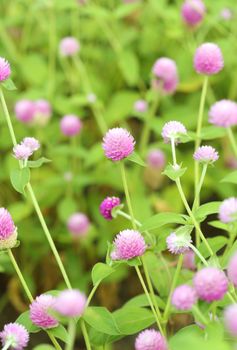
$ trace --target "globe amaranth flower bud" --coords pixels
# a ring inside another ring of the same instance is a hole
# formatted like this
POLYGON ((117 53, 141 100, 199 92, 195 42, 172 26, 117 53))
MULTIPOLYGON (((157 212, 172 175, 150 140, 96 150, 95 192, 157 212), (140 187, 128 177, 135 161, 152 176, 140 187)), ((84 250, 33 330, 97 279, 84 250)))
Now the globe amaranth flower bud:
POLYGON ((114 247, 114 251, 112 252, 111 257, 114 260, 127 260, 132 259, 136 257, 142 256, 146 250, 146 244, 144 239, 140 232, 133 230, 128 229, 120 232, 115 238, 113 243, 114 247))
POLYGON ((4 58, 2 57, 0 57, 0 82, 4 81, 8 79, 11 73, 11 70, 9 62, 4 58))
POLYGON ((206 10, 205 4, 204 4, 202 0, 185 0, 182 6, 181 12, 182 16, 183 19, 186 24, 192 27, 197 25, 201 23, 205 14, 206 10))
POLYGON ((108 131, 104 137, 102 146, 106 157, 111 160, 114 161, 119 161, 129 156, 134 151, 135 141, 132 135, 126 129, 120 128, 113 128, 108 131))
POLYGON ((236 288, 237 286, 237 252, 235 252, 235 253, 231 258, 228 264, 227 270, 227 274, 229 279, 234 285, 236 288))
POLYGON ((34 102, 34 124, 37 125, 42 126, 46 125, 51 117, 52 113, 52 109, 50 104, 47 100, 41 99, 34 102))
POLYGON ((206 146, 200 146, 195 152, 193 156, 193 158, 197 161, 201 163, 211 164, 218 160, 219 156, 217 151, 213 147, 205 145, 206 146))
POLYGON ((17 229, 14 224, 13 220, 9 212, 4 208, 0 208, 0 249, 8 249, 12 248, 16 245, 17 237, 17 229))
POLYGON ((34 324, 39 327, 49 329, 47 328, 52 328, 57 327, 59 323, 58 323, 57 319, 53 316, 52 315, 52 311, 55 305, 55 297, 52 296, 47 294, 43 294, 39 296, 31 303, 30 308, 30 318, 33 324, 34 324))
POLYGON ((224 66, 224 62, 221 50, 220 49, 216 44, 210 43, 205 43, 198 47, 197 49, 194 58, 194 67, 197 73, 207 75, 211 75, 216 74, 222 70, 224 66))
POLYGON ((189 250, 189 245, 192 241, 190 235, 184 234, 177 234, 174 232, 167 237, 166 241, 168 250, 173 254, 182 254, 187 251, 189 250))
POLYGON ((103 217, 107 220, 111 220, 113 219, 112 212, 113 208, 119 206, 121 203, 120 198, 116 197, 112 196, 114 197, 108 197, 104 199, 100 205, 100 212, 103 217))
POLYGON ((135 341, 135 350, 168 350, 166 339, 162 336, 160 332, 159 332, 154 329, 147 329, 143 331, 142 331, 137 337, 135 341))
POLYGON ((173 139, 174 139, 176 144, 180 142, 180 137, 187 134, 187 131, 184 125, 181 123, 177 121, 168 121, 163 127, 162 132, 161 134, 163 138, 165 143, 170 143, 172 138, 173 139))
POLYGON ((75 56, 80 50, 80 44, 78 40, 74 37, 66 37, 62 39, 59 45, 59 50, 61 55, 66 57, 67 56, 75 56))
POLYGON ((174 93, 177 87, 179 80, 178 76, 177 67, 175 61, 171 59, 166 57, 162 57, 156 61, 153 67, 152 71, 155 78, 153 82, 153 87, 157 89, 158 89, 165 94, 170 94, 174 93))
POLYGON ((174 291, 172 295, 172 304, 179 310, 188 310, 192 309, 193 305, 195 304, 197 300, 197 296, 195 290, 191 286, 187 285, 184 284, 177 287, 174 291))
POLYGON ((65 136, 72 137, 80 133, 82 127, 82 123, 80 119, 77 116, 73 115, 65 115, 61 120, 60 125, 61 131, 65 136))
POLYGON ((165 165, 165 155, 163 151, 159 149, 151 149, 147 155, 147 162, 148 166, 154 169, 163 169, 165 165))
POLYGON ((54 310, 58 312, 60 315, 68 317, 78 317, 82 315, 84 311, 86 304, 86 299, 85 295, 78 290, 74 289, 70 289, 72 290, 65 290, 59 293, 59 294, 56 298, 54 306, 54 310))
POLYGON ((237 198, 233 197, 231 197, 229 198, 224 200, 220 206, 219 209, 219 219, 224 223, 230 223, 236 221, 237 221, 237 198))
POLYGON ((89 230, 90 224, 90 222, 88 218, 85 214, 77 212, 77 213, 72 214, 69 218, 67 222, 67 225, 68 229, 73 236, 76 237, 81 237, 86 236, 89 230))
POLYGON ((24 99, 19 101, 15 104, 15 114, 17 119, 22 122, 26 124, 27 124, 31 123, 34 119, 35 107, 34 102, 29 100, 24 99))
POLYGON ((15 350, 22 350, 27 347, 29 340, 29 334, 25 327, 15 322, 16 323, 10 323, 5 325, 3 329, 4 330, 0 332, 0 337, 3 347, 7 344, 9 344, 10 349, 15 350))
POLYGON ((237 124, 237 103, 230 100, 226 100, 225 99, 218 101, 212 105, 209 111, 209 122, 214 125, 221 127, 227 128, 237 124))
POLYGON ((140 113, 145 113, 148 109, 148 105, 146 101, 141 99, 136 101, 135 100, 134 107, 134 111, 140 113))

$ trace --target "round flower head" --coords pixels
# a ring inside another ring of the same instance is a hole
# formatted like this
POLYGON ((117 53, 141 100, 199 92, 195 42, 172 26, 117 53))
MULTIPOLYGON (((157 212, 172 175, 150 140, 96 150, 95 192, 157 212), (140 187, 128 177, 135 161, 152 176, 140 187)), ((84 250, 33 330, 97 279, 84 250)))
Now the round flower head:
POLYGON ((152 168, 156 169, 160 169, 164 168, 165 162, 165 156, 164 152, 158 149, 154 149, 150 151, 149 152, 147 156, 147 164, 152 168))
POLYGON ((173 93, 175 91, 178 84, 178 75, 176 63, 171 59, 164 57, 159 59, 155 62, 155 63, 152 70, 153 73, 156 78, 153 84, 155 84, 154 88, 155 87, 162 90, 164 93, 169 94, 173 93))
POLYGON ((207 75, 211 75, 216 74, 223 69, 224 65, 224 62, 221 50, 220 49, 216 44, 210 43, 205 43, 203 44, 197 48, 194 58, 194 67, 197 73, 207 75))
POLYGON ((135 349, 138 350, 166 350, 168 349, 166 341, 164 337, 157 331, 153 329, 147 329, 143 331, 137 336, 137 337, 135 341, 135 349))
POLYGON ((33 153, 33 152, 30 148, 23 144, 16 144, 18 145, 14 146, 13 151, 15 158, 19 160, 27 160, 33 153))
POLYGON ((61 40, 59 47, 60 54, 63 56, 73 56, 77 54, 80 50, 80 44, 78 40, 74 37, 66 37, 61 40))
POLYGON ((218 152, 213 147, 204 145, 206 146, 200 146, 195 152, 193 156, 193 158, 197 161, 201 163, 214 163, 219 157, 218 152))
POLYGON ((188 250, 189 249, 189 245, 192 241, 190 236, 188 235, 184 235, 182 234, 178 235, 174 232, 167 237, 166 241, 168 250, 173 254, 182 254, 188 250))
POLYGON ((233 16, 233 11, 232 13, 231 9, 227 8, 223 8, 220 13, 220 17, 224 20, 226 21, 230 20, 233 16))
POLYGON ((39 296, 31 303, 30 308, 30 318, 33 324, 34 324, 39 327, 44 328, 51 328, 56 327, 58 326, 58 322, 55 317, 52 316, 51 313, 54 307, 55 303, 55 299, 52 295, 43 294, 39 296))
POLYGON ((0 57, 0 82, 4 81, 8 79, 11 73, 11 70, 9 62, 4 58, 0 57))
POLYGON ((161 134, 163 138, 165 143, 167 143, 171 142, 171 139, 174 139, 176 143, 179 143, 180 141, 180 136, 188 134, 187 133, 187 131, 184 125, 181 123, 177 121, 168 121, 164 126, 161 134))
POLYGON ((63 316, 70 317, 77 317, 81 316, 84 311, 86 303, 86 299, 85 295, 78 290, 74 289, 75 290, 65 290, 60 293, 57 297, 55 302, 54 309, 56 311, 63 316))
POLYGON ((225 99, 217 102, 212 105, 209 111, 209 121, 210 123, 220 127, 224 127, 226 128, 237 124, 237 103, 234 102, 230 100, 225 100, 225 99))
POLYGON ((60 126, 62 132, 65 136, 72 137, 78 134, 79 134, 80 131, 82 127, 82 125, 81 121, 77 116, 73 115, 66 115, 61 119, 60 126))
POLYGON ((197 300, 197 296, 195 290, 191 286, 187 285, 184 284, 177 287, 174 291, 172 297, 172 304, 179 310, 190 310, 197 300))
POLYGON ((27 147, 33 152, 38 150, 40 148, 40 144, 38 140, 33 137, 27 137, 23 139, 22 144, 27 147))
POLYGON ((114 240, 113 245, 114 243, 114 251, 112 255, 112 259, 117 260, 128 260, 133 258, 138 257, 143 255, 146 249, 146 244, 144 239, 140 232, 133 230, 128 229, 122 231, 118 234, 114 240))
POLYGON ((196 269, 195 260, 195 252, 194 254, 193 250, 190 249, 184 252, 183 261, 183 267, 186 269, 190 270, 194 270, 196 269))
POLYGON ((88 232, 90 224, 88 217, 85 214, 81 213, 78 212, 71 215, 68 220, 67 223, 68 230, 70 231, 72 235, 76 237, 79 236, 85 236, 88 232))
POLYGON ((206 267, 196 273, 194 277, 194 287, 197 294, 200 299, 210 302, 217 300, 221 300, 227 291, 228 289, 228 280, 224 272, 217 268, 213 267, 206 267))
POLYGON ((112 196, 114 197, 108 197, 104 199, 100 205, 100 212, 103 217, 107 220, 112 220, 113 218, 112 213, 112 209, 117 206, 121 204, 120 198, 116 197, 112 196))
POLYGON ((126 129, 120 128, 113 128, 108 131, 104 137, 102 146, 106 157, 112 160, 113 161, 118 161, 123 159, 129 156, 134 151, 135 141, 133 137, 126 129))
POLYGON ((29 100, 19 100, 15 105, 15 110, 16 118, 22 122, 24 123, 28 123, 32 122, 34 118, 35 108, 34 102, 29 100))
POLYGON ((233 222, 237 220, 237 198, 233 197, 231 197, 229 198, 224 200, 220 206, 219 211, 219 219, 224 223, 228 223, 233 222))
POLYGON ((227 273, 229 280, 233 283, 236 288, 237 286, 237 253, 235 253, 231 258, 228 265, 227 269, 227 273))
POLYGON ((34 118, 34 122, 39 125, 46 125, 51 116, 52 112, 51 106, 49 102, 45 100, 41 99, 36 101, 35 100, 34 107, 35 105, 34 118))
POLYGON ((0 249, 5 249, 14 247, 16 243, 17 237, 17 230, 15 226, 12 218, 9 212, 4 208, 0 208, 0 249))
POLYGON ((185 0, 182 7, 181 11, 183 20, 189 25, 191 26, 195 26, 201 22, 202 21, 205 14, 206 9, 204 4, 202 0, 185 0))
POLYGON ((87 95, 87 100, 90 104, 94 104, 96 102, 97 98, 97 96, 92 92, 87 95))
POLYGON ((134 110, 139 113, 145 113, 147 111, 148 107, 148 105, 146 101, 144 100, 137 100, 136 102, 135 100, 134 106, 134 110))
POLYGON ((237 304, 232 304, 225 309, 224 314, 224 322, 225 326, 228 331, 233 337, 237 337, 237 304))
POLYGON ((15 350, 21 350, 27 347, 29 340, 29 334, 25 327, 17 323, 10 323, 5 325, 3 330, 4 331, 0 332, 0 337, 3 347, 8 343, 10 343, 10 349, 15 350))

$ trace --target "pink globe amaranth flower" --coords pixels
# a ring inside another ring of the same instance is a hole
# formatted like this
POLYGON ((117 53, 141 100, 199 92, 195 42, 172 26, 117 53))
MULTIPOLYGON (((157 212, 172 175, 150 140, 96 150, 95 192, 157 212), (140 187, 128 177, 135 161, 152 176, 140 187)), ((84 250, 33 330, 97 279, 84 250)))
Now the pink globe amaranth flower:
POLYGON ((193 158, 197 161, 201 163, 214 163, 219 157, 218 153, 214 148, 210 146, 204 145, 205 146, 200 146, 195 152, 193 156, 193 158))
POLYGON ((0 249, 8 249, 12 248, 16 245, 17 237, 17 229, 14 224, 13 220, 9 212, 4 208, 0 208, 0 249))
POLYGON ((220 13, 220 17, 223 19, 227 21, 231 19, 233 17, 233 13, 231 9, 229 8, 223 8, 220 13))
POLYGON ((114 251, 115 253, 111 255, 117 259, 114 260, 128 260, 137 257, 142 256, 146 250, 146 244, 144 239, 140 232, 133 230, 128 229, 120 232, 115 238, 113 243, 114 245, 114 251))
POLYGON ((90 104, 94 104, 96 102, 97 98, 97 96, 92 92, 87 95, 87 100, 90 104))
POLYGON ((112 210, 115 206, 116 207, 121 204, 120 198, 116 197, 112 196, 114 197, 108 197, 104 199, 100 205, 100 212, 103 217, 107 220, 112 220, 113 218, 112 214, 112 210))
POLYGON ((237 337, 237 304, 232 304, 227 307, 224 312, 224 321, 225 327, 230 334, 234 337, 237 337))
POLYGON ((66 115, 61 119, 60 126, 62 132, 65 136, 72 137, 78 134, 79 134, 80 131, 82 127, 82 123, 80 119, 77 116, 73 115, 66 115))
POLYGON ((34 122, 35 124, 43 126, 46 125, 50 118, 52 113, 52 109, 50 104, 47 100, 41 99, 34 102, 34 122))
POLYGON ((17 144, 13 149, 13 153, 16 159, 21 160, 27 160, 33 153, 33 152, 30 148, 23 144, 17 144))
POLYGON ((231 258, 228 264, 227 270, 227 274, 230 281, 233 283, 236 288, 237 286, 237 253, 235 253, 231 258))
POLYGON ((209 113, 209 121, 210 123, 220 127, 224 127, 226 128, 237 124, 237 103, 230 100, 223 99, 213 104, 210 109, 208 115, 209 113))
POLYGON ((54 309, 56 311, 63 316, 70 317, 78 317, 82 315, 84 311, 86 304, 86 299, 85 295, 78 290, 74 289, 70 290, 65 290, 60 293, 56 298, 54 309))
POLYGON ((145 113, 148 109, 148 105, 146 101, 141 99, 142 100, 139 100, 135 101, 134 106, 134 110, 139 113, 145 113))
POLYGON ((52 328, 57 327, 59 323, 58 322, 56 318, 51 315, 51 313, 54 307, 55 303, 55 297, 52 296, 47 294, 43 294, 39 296, 30 304, 30 318, 33 324, 34 324, 39 327, 44 328, 52 328))
POLYGON ((147 156, 147 163, 149 167, 156 169, 160 169, 164 168, 165 164, 165 156, 164 152, 158 149, 152 149, 154 150, 150 150, 147 156))
POLYGON ((156 61, 153 67, 152 71, 155 77, 155 80, 153 81, 153 85, 155 88, 160 90, 167 94, 172 94, 176 89, 179 81, 176 63, 172 59, 164 57, 162 57, 156 61))
POLYGON ((172 297, 172 305, 176 307, 179 310, 190 310, 197 300, 197 296, 195 290, 191 286, 183 284, 183 285, 178 286, 174 291, 172 297))
POLYGON ((233 197, 231 197, 229 198, 224 200, 220 206, 219 209, 219 219, 224 223, 228 223, 233 222, 237 220, 237 198, 233 197))
POLYGON ((168 348, 166 340, 159 332, 153 329, 147 329, 138 334, 137 338, 136 336, 135 345, 135 349, 138 350, 168 350, 168 348))
POLYGON ((202 21, 206 11, 206 8, 202 0, 187 0, 183 3, 181 11, 182 17, 186 24, 190 25, 191 26, 195 26, 199 24, 202 21))
POLYGON ((33 137, 27 137, 25 138, 24 138, 21 144, 22 144, 27 147, 33 152, 38 150, 40 148, 40 144, 38 140, 33 137))
POLYGON ((193 281, 195 290, 199 298, 208 302, 216 301, 217 300, 221 300, 226 293, 228 289, 228 280, 224 272, 218 268, 212 267, 206 267, 196 273, 193 281))
POLYGON ((29 100, 24 99, 19 101, 15 104, 15 110, 16 118, 22 122, 24 123, 28 123, 32 122, 34 118, 35 108, 34 102, 29 100))
POLYGON ((108 131, 105 135, 103 139, 103 143, 102 145, 105 155, 107 158, 112 160, 113 161, 118 161, 123 159, 127 157, 134 152, 135 141, 132 135, 126 129, 120 128, 113 128, 108 131))
POLYGON ((195 253, 190 249, 186 251, 185 250, 183 257, 183 268, 191 270, 195 270, 196 269, 195 258, 195 253))
POLYGON ((187 131, 184 125, 181 123, 177 121, 168 121, 164 126, 161 134, 163 138, 165 143, 167 143, 171 142, 171 139, 174 139, 176 144, 180 142, 180 136, 186 135, 187 133, 187 131))
POLYGON ((184 235, 182 234, 178 235, 174 232, 167 237, 166 241, 168 250, 173 254, 182 254, 188 250, 189 250, 189 245, 192 241, 190 235, 184 235))
POLYGON ((3 347, 9 342, 11 344, 9 349, 20 350, 21 350, 27 347, 29 340, 29 334, 25 327, 17 323, 10 323, 5 325, 3 331, 0 332, 0 336, 3 347))
POLYGON ((4 81, 8 79, 11 73, 11 70, 9 62, 4 58, 2 57, 0 57, 0 82, 4 81))
POLYGON ((63 56, 73 56, 77 54, 80 50, 80 44, 78 40, 74 37, 65 37, 60 41, 59 48, 60 54, 63 56))
POLYGON ((216 44, 212 43, 205 43, 200 46, 197 49, 195 53, 194 60, 194 67, 197 73, 207 75, 211 75, 216 74, 222 70, 224 66, 224 62, 221 50, 220 49, 216 44))
POLYGON ((85 236, 88 232, 90 224, 88 217, 85 214, 81 213, 78 212, 71 215, 68 220, 67 223, 68 230, 70 231, 72 235, 76 237, 79 236, 85 236))

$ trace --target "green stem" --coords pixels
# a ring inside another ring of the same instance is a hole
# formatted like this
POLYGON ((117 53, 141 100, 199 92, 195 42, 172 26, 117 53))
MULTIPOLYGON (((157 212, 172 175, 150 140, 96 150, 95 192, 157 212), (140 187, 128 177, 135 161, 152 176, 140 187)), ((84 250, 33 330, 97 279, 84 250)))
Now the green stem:
POLYGON ((86 305, 85 307, 86 309, 89 305, 95 293, 101 282, 100 280, 92 289, 87 299, 86 305))
POLYGON ((194 312, 198 317, 203 324, 206 325, 208 324, 208 320, 206 318, 201 312, 197 306, 198 305, 193 305, 192 309, 194 312))
POLYGON ((76 333, 76 323, 74 319, 70 319, 68 326, 68 339, 65 350, 72 350, 74 349, 74 345, 76 333))
POLYGON ((81 319, 80 323, 82 332, 83 334, 83 336, 85 340, 86 348, 87 350, 91 350, 91 346, 90 343, 89 338, 85 324, 83 319, 81 319))
POLYGON ((10 348, 12 344, 12 340, 8 340, 5 344, 3 348, 2 349, 2 350, 6 350, 10 348))
POLYGON ((3 92, 1 86, 0 88, 0 97, 2 105, 2 106, 9 130, 12 141, 14 146, 18 145, 17 144, 17 143, 14 131, 11 120, 8 110, 5 100, 3 92))
POLYGON ((209 266, 208 263, 199 251, 194 245, 190 243, 189 246, 193 251, 199 258, 203 263, 207 268, 209 266))
MULTIPOLYGON (((132 217, 128 214, 122 211, 123 210, 118 210, 116 213, 121 216, 125 218, 130 221, 132 221, 132 217)), ((142 225, 139 221, 135 219, 135 222, 138 227, 141 227, 142 225)))
POLYGON ((46 331, 46 332, 48 335, 54 346, 57 350, 62 350, 61 346, 59 344, 54 336, 55 335, 52 335, 50 331, 46 331))
POLYGON ((197 190, 193 204, 193 207, 191 208, 195 209, 196 208, 199 201, 201 189, 203 184, 207 169, 208 165, 206 162, 203 166, 202 172, 201 175, 197 189, 197 190))
POLYGON ((237 158, 237 144, 235 139, 234 136, 232 129, 230 127, 225 130, 227 130, 227 134, 231 144, 233 150, 236 158, 237 158))

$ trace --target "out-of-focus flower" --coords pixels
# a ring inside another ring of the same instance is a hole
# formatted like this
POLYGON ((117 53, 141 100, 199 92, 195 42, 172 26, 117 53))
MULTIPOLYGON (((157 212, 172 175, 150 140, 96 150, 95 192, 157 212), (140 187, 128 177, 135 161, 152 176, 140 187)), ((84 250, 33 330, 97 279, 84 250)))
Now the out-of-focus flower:
POLYGON ((237 337, 237 304, 232 304, 234 305, 230 305, 225 309, 224 314, 224 322, 225 326, 228 331, 233 337, 237 337))
POLYGON ((192 241, 190 236, 188 235, 184 235, 182 234, 178 235, 174 232, 167 237, 166 241, 168 250, 172 253, 175 254, 182 254, 187 251, 188 251, 189 247, 189 245, 192 241))
POLYGON ((100 205, 100 212, 103 217, 107 220, 112 220, 113 218, 112 214, 112 210, 115 206, 116 207, 121 204, 120 198, 116 197, 112 196, 114 197, 106 197, 102 202, 100 205))
POLYGON ((29 100, 24 99, 19 101, 15 104, 15 110, 16 118, 22 122, 25 123, 30 123, 32 122, 34 118, 35 108, 34 102, 29 100))
POLYGON ((73 56, 77 54, 80 50, 80 44, 78 40, 74 37, 64 37, 60 42, 59 47, 59 51, 62 56, 73 56))
POLYGON ((233 13, 231 9, 229 8, 223 8, 220 13, 220 18, 222 18, 223 20, 230 21, 228 20, 232 19, 233 15, 233 13))
POLYGON ((142 331, 137 337, 135 341, 135 350, 168 350, 168 348, 166 340, 159 332, 153 329, 147 329, 143 331, 142 331))
POLYGON ((55 305, 55 297, 52 296, 47 294, 43 294, 39 296, 31 303, 30 308, 30 318, 33 324, 34 324, 39 327, 48 329, 49 328, 53 328, 58 326, 58 322, 56 318, 52 316, 52 311, 55 305))
POLYGON ((184 22, 190 26, 195 26, 202 22, 204 16, 206 11, 206 9, 205 5, 202 0, 185 0, 182 6, 181 12, 184 22))
POLYGON ((11 73, 11 70, 9 62, 4 58, 2 57, 0 57, 0 82, 4 81, 8 79, 11 73))
POLYGON ((164 57, 163 57, 159 59, 155 62, 155 63, 152 70, 154 77, 155 75, 155 79, 153 82, 153 87, 156 88, 160 89, 162 91, 166 94, 172 94, 176 89, 179 81, 176 63, 172 59, 164 57))
POLYGON ((147 100, 143 100, 141 99, 136 101, 135 100, 134 107, 134 111, 140 113, 145 113, 148 109, 148 105, 146 101, 147 100))
POLYGON ((9 249, 14 247, 16 243, 17 237, 17 229, 14 224, 13 220, 9 212, 4 208, 0 208, 0 249, 9 249))
POLYGON ((172 304, 179 310, 190 310, 196 302, 197 300, 197 296, 195 290, 191 286, 187 285, 184 284, 177 287, 174 291, 172 297, 172 304))
POLYGON ((200 146, 195 152, 193 156, 193 158, 197 161, 201 163, 214 163, 219 157, 218 152, 213 147, 205 145, 206 146, 200 146))
POLYGON ((212 105, 209 111, 209 122, 217 126, 226 128, 235 125, 237 125, 237 103, 230 100, 220 100, 212 105))
POLYGON ((151 150, 150 150, 147 156, 147 162, 148 166, 154 169, 163 169, 165 164, 165 155, 163 151, 159 149, 153 149, 151 150))
POLYGON ((129 156, 134 151, 135 141, 132 135, 126 129, 120 128, 113 128, 108 131, 105 135, 103 139, 103 143, 102 145, 105 155, 107 158, 112 160, 113 161, 118 161, 123 159, 129 156))
POLYGON ((65 115, 61 120, 60 125, 61 131, 65 136, 72 137, 80 133, 80 131, 82 127, 82 123, 80 119, 77 116, 73 115, 65 115))
POLYGON ((97 96, 92 92, 87 95, 87 100, 90 104, 94 104, 96 102, 97 98, 97 96))
POLYGON ((183 267, 190 270, 194 270, 196 269, 195 258, 195 253, 190 249, 185 252, 184 251, 183 262, 183 267))
POLYGON ((22 144, 27 147, 33 152, 38 150, 40 148, 40 144, 38 140, 33 137, 27 137, 23 139, 22 144))
POLYGON ((180 142, 180 137, 187 134, 187 131, 184 125, 181 123, 177 121, 168 121, 164 126, 161 134, 163 138, 165 143, 167 143, 171 142, 171 139, 174 139, 176 144, 180 142))
POLYGON ((71 232, 74 237, 82 236, 86 236, 86 235, 88 232, 90 225, 89 219, 88 218, 85 214, 81 213, 78 212, 71 215, 68 220, 67 223, 68 230, 71 232))
POLYGON ((78 290, 74 289, 70 289, 72 290, 65 290, 61 292, 60 293, 56 298, 55 303, 53 309, 63 316, 70 317, 78 317, 82 315, 84 311, 86 303, 86 299, 85 295, 78 290))
POLYGON ((52 113, 52 109, 50 103, 47 101, 43 99, 41 99, 34 102, 35 111, 34 109, 34 122, 35 124, 43 126, 46 125, 51 117, 52 113))
POLYGON ((6 348, 8 349, 17 350, 21 350, 27 347, 29 340, 29 334, 25 327, 15 322, 16 323, 10 323, 5 325, 3 331, 0 332, 0 336, 3 348, 6 344, 10 345, 6 348))
POLYGON ((200 46, 197 49, 195 53, 194 60, 194 67, 197 73, 207 75, 211 75, 216 74, 222 70, 224 66, 224 62, 221 50, 220 49, 216 44, 212 43, 205 43, 200 46))
POLYGON ((13 149, 13 153, 16 159, 21 160, 28 160, 28 159, 33 153, 33 151, 27 146, 23 144, 17 144, 13 149))
POLYGON ((237 286, 237 253, 235 253, 231 258, 228 264, 227 270, 227 274, 230 281, 233 283, 236 288, 237 286))
POLYGON ((133 230, 128 229, 120 232, 115 238, 114 243, 113 241, 114 247, 114 251, 111 257, 114 260, 128 260, 133 258, 138 257, 143 255, 146 249, 146 244, 144 239, 140 232, 133 230))
POLYGON ((231 197, 229 198, 224 200, 220 206, 219 211, 219 219, 224 223, 229 223, 235 221, 237 221, 237 198, 233 197, 231 197))

